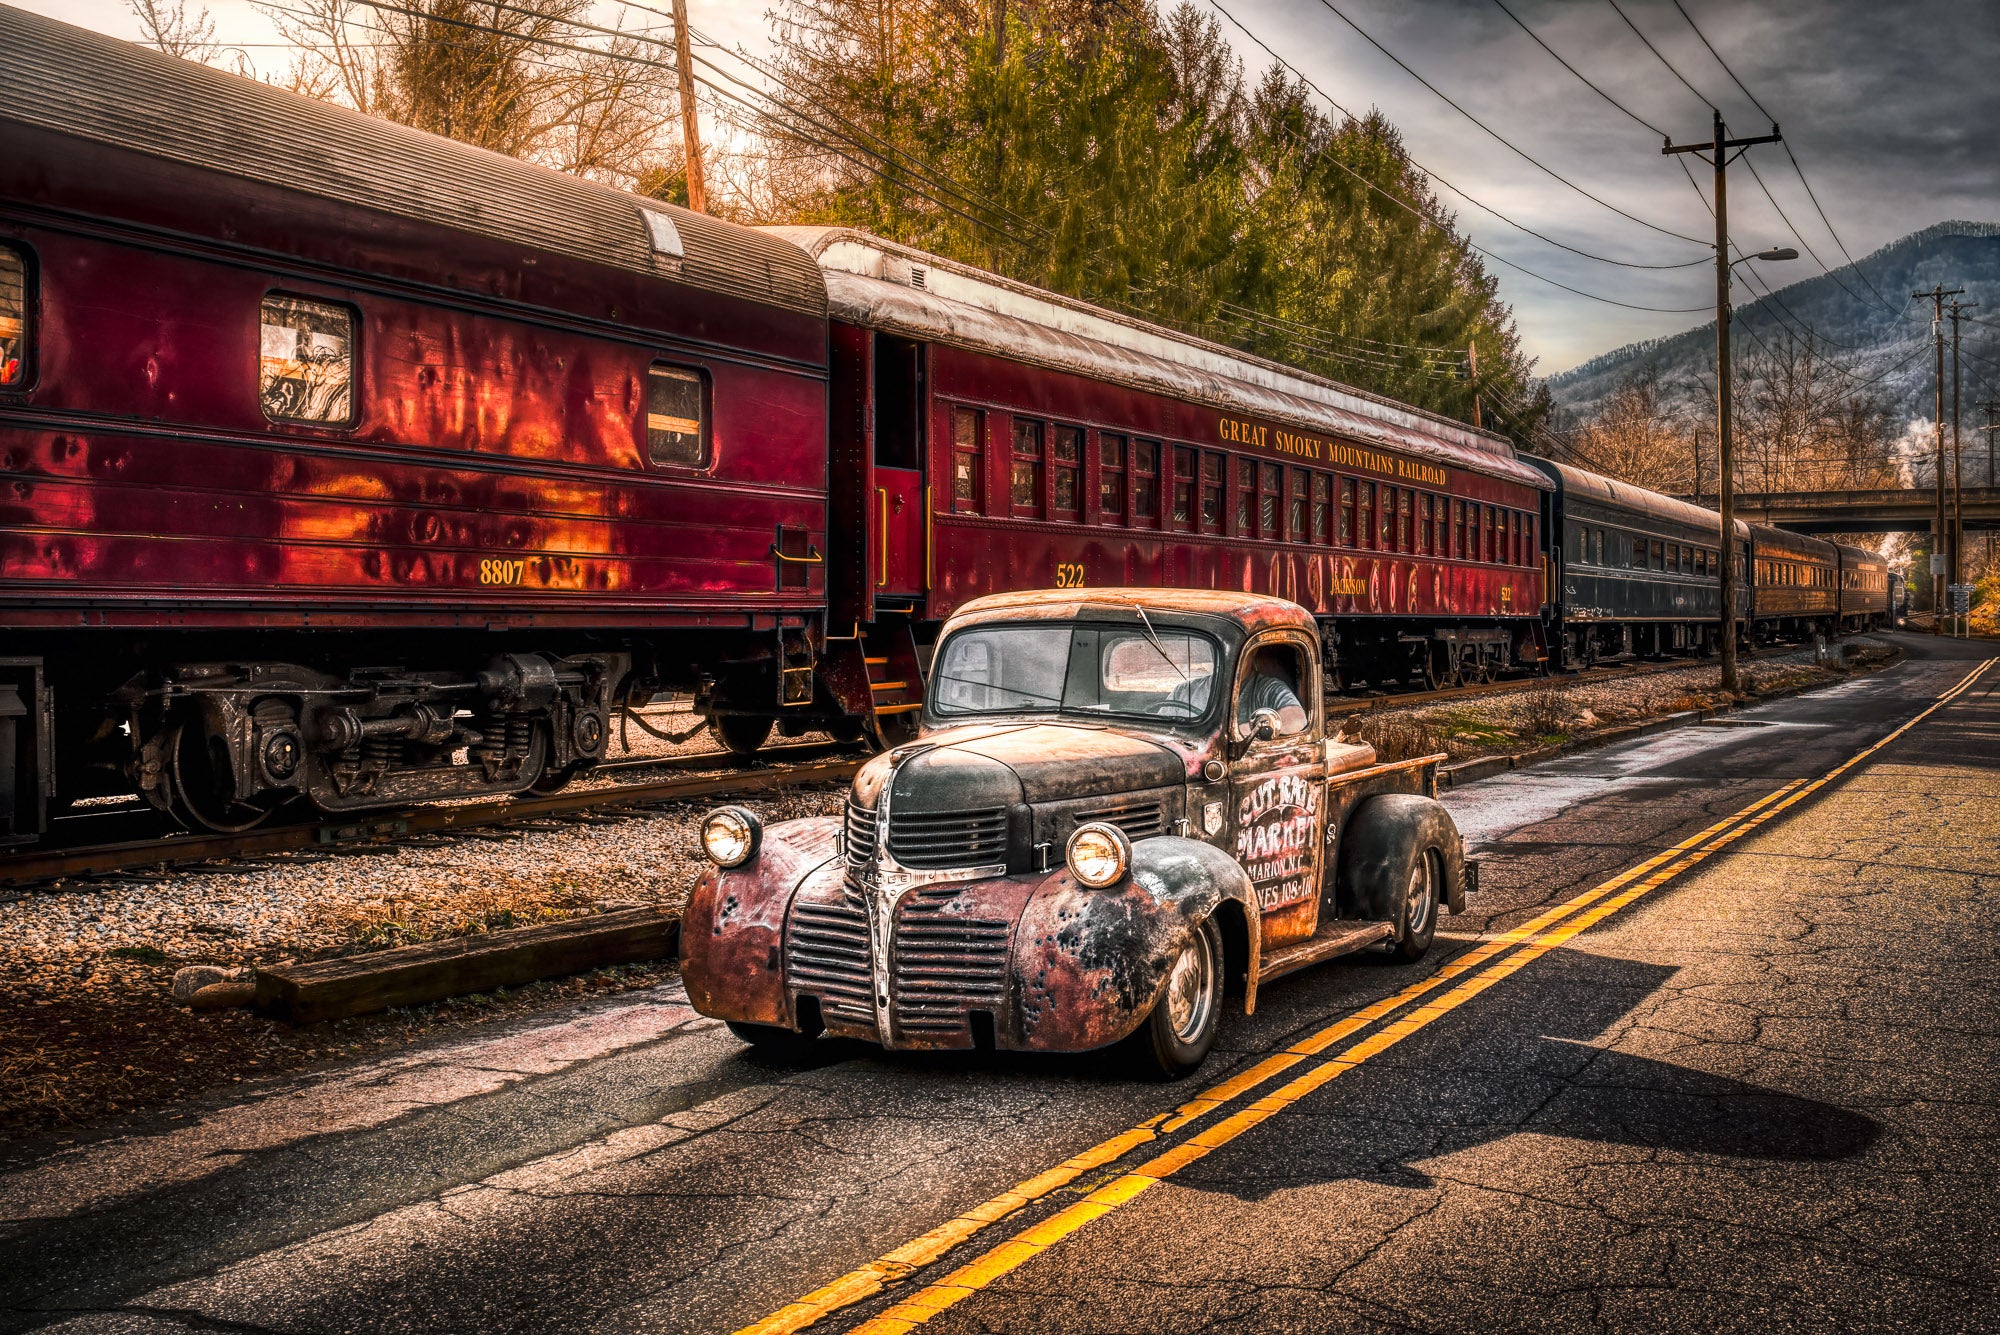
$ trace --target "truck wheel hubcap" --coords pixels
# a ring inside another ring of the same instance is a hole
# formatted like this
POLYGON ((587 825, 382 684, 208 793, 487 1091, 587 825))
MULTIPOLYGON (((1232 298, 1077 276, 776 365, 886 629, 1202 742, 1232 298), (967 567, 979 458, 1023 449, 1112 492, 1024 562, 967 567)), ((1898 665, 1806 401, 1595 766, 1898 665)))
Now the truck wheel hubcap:
POLYGON ((1215 964, 1208 931, 1201 927, 1176 958, 1170 972, 1165 996, 1168 1018, 1177 1039, 1184 1043, 1194 1041, 1206 1026, 1213 1004, 1215 964))
POLYGON ((1428 925, 1433 911, 1436 895, 1430 855, 1426 852, 1419 855, 1413 867, 1406 894, 1406 932, 1413 936, 1421 935, 1428 925))

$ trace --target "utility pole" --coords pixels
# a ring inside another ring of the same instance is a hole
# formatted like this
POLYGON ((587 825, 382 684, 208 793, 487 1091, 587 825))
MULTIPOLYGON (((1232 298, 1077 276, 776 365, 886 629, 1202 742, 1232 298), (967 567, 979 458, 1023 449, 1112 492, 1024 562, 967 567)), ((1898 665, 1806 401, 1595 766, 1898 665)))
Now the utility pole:
POLYGON ((1935 483, 1935 513, 1932 526, 1933 539, 1932 566, 1934 633, 1941 633, 1947 598, 1940 578, 1948 564, 1946 552, 1950 542, 1947 524, 1943 436, 1943 395, 1944 373, 1943 304, 1945 297, 1962 294, 1964 289, 1943 290, 1939 283, 1929 292, 1912 293, 1912 299, 1930 298, 1934 305, 1933 330, 1936 354, 1934 429, 1935 483))
POLYGON ((672 0, 677 77, 682 122, 686 178, 690 208, 697 213, 707 213, 705 183, 692 64, 691 48, 685 0, 672 0))
POLYGON ((1962 488, 1962 456, 1960 434, 1960 323, 1962 312, 1978 308, 1976 304, 1964 304, 1954 299, 1950 304, 1950 316, 1952 323, 1952 454, 1953 472, 1952 493, 1953 505, 1951 550, 1949 563, 1953 584, 1964 583, 1963 554, 1964 522, 1962 488))
POLYGON ((1990 401, 1975 406, 1982 408, 1987 416, 1987 425, 1983 429, 1987 437, 1987 458, 1988 464, 1986 486, 1991 489, 2000 485, 2000 475, 1996 475, 1996 430, 2000 430, 2000 426, 1996 426, 1996 413, 2000 413, 2000 402, 1990 401))
POLYGON ((1473 387, 1472 409, 1473 413, 1473 425, 1477 428, 1483 427, 1482 403, 1478 387, 1478 364, 1476 342, 1468 342, 1468 374, 1473 387))
POLYGON ((1721 689, 1734 694, 1739 689, 1735 619, 1734 457, 1731 421, 1730 304, 1731 263, 1728 256, 1726 173, 1732 148, 1739 154, 1752 145, 1779 142, 1782 137, 1775 123, 1767 136, 1729 139, 1719 110, 1713 110, 1713 141, 1675 146, 1670 139, 1663 144, 1663 155, 1694 153, 1713 164, 1713 206, 1716 228, 1715 253, 1716 275, 1716 333, 1718 396, 1719 505, 1721 525, 1719 584, 1721 689))

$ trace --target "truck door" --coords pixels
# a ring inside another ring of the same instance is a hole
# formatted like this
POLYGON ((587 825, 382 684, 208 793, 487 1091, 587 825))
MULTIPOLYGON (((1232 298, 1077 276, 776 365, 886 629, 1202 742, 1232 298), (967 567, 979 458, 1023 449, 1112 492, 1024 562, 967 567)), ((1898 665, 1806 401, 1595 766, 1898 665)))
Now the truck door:
POLYGON ((1301 639, 1286 635, 1263 637, 1246 646, 1239 659, 1226 727, 1234 745, 1247 747, 1233 765, 1227 821, 1233 852, 1255 886, 1262 918, 1263 949, 1310 937, 1317 927, 1323 847, 1320 835, 1324 812, 1324 757, 1316 724, 1320 697, 1314 653, 1301 639), (1265 710, 1276 716, 1275 735, 1265 740, 1254 737, 1256 717, 1265 710))
POLYGON ((873 335, 874 493, 870 499, 868 523, 874 539, 869 557, 876 597, 919 596, 927 590, 927 489, 924 479, 927 390, 924 345, 878 332, 873 335))

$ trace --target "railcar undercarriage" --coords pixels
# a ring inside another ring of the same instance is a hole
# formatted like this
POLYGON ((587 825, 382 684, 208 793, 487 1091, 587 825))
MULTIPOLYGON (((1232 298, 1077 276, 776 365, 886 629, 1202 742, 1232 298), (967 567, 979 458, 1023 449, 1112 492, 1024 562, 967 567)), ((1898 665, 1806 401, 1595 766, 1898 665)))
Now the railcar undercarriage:
POLYGON ((569 656, 519 652, 498 654, 479 670, 420 671, 392 665, 331 672, 283 662, 182 663, 133 678, 116 694, 134 750, 126 772, 148 803, 194 826, 223 831, 248 829, 295 800, 330 814, 411 801, 504 795, 558 784, 603 756, 631 661, 623 652, 569 656))

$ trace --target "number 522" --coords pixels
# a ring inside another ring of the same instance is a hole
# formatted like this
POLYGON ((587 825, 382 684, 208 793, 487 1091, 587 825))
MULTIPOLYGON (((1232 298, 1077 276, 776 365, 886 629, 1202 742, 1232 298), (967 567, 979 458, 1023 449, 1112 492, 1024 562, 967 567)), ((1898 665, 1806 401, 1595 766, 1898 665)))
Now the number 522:
POLYGON ((1055 588, 1079 588, 1087 585, 1085 566, 1081 563, 1058 562, 1055 568, 1055 588))

